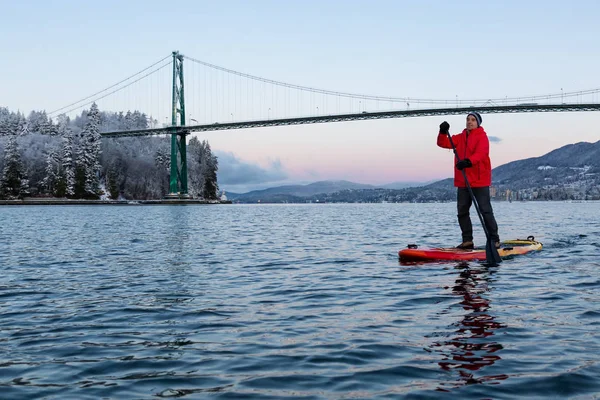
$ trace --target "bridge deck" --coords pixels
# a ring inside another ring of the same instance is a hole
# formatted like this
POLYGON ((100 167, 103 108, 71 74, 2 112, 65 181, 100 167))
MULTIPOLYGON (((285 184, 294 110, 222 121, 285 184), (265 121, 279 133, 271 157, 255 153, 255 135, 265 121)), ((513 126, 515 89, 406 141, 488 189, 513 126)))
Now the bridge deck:
POLYGON ((175 126, 160 128, 124 131, 119 131, 100 133, 104 137, 124 137, 175 134, 188 134, 192 132, 197 132, 240 129, 276 126, 281 126, 364 120, 445 115, 452 115, 465 114, 471 111, 488 114, 542 112, 551 112, 600 111, 600 104, 528 104, 504 106, 464 107, 457 107, 376 112, 365 112, 350 114, 305 117, 262 120, 239 122, 207 124, 201 125, 175 126))

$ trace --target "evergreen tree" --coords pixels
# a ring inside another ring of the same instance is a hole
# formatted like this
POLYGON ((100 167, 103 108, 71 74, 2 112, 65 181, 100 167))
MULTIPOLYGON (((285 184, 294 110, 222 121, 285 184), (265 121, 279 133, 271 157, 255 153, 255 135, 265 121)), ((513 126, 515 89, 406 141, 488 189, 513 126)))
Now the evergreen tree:
POLYGON ((71 122, 70 118, 66 115, 62 114, 58 116, 57 121, 57 127, 56 127, 58 135, 63 137, 67 135, 71 135, 72 131, 70 127, 71 122))
POLYGON ((87 195, 85 189, 85 184, 86 176, 84 168, 80 166, 75 167, 74 176, 73 197, 78 199, 82 198, 86 198, 87 195))
POLYGON ((57 181, 56 188, 56 197, 73 197, 75 192, 74 188, 75 184, 75 175, 74 146, 74 138, 73 133, 70 127, 70 119, 65 115, 63 114, 58 117, 57 129, 57 133, 61 138, 62 143, 60 153, 57 157, 59 164, 57 181))
POLYGON ((126 130, 130 130, 134 129, 135 123, 132 113, 129 111, 128 110, 124 118, 124 129, 126 130))
POLYGON ((31 131, 29 122, 25 119, 19 119, 15 121, 18 123, 16 130, 16 134, 23 136, 28 135, 31 131))
POLYGON ((63 170, 61 170, 57 178, 56 186, 55 187, 54 196, 57 197, 61 198, 66 197, 66 188, 67 190, 66 182, 66 178, 63 170))
POLYGON ((8 136, 9 134, 9 122, 11 115, 10 111, 6 108, 4 107, 0 107, 0 136, 8 136))
POLYGON ((82 170, 85 177, 83 186, 84 190, 84 197, 89 198, 97 198, 99 190, 99 175, 101 167, 100 162, 101 146, 100 123, 100 114, 97 105, 93 103, 87 115, 87 121, 81 133, 80 149, 77 166, 82 170))
POLYGON ((207 167, 203 168, 204 177, 204 181, 205 181, 202 195, 205 199, 210 200, 218 200, 218 193, 219 189, 217 181, 218 161, 216 156, 212 152, 209 144, 207 141, 203 141, 204 146, 205 150, 205 157, 204 161, 207 167))
POLYGON ((25 135, 29 133, 30 132, 28 128, 27 120, 23 114, 19 113, 17 113, 13 119, 12 126, 13 124, 13 130, 14 134, 25 135))
POLYGON ((133 125, 132 129, 144 129, 149 127, 149 122, 147 117, 146 114, 140 112, 136 110, 131 115, 133 123, 133 125))
POLYGON ((75 164, 73 154, 73 135, 69 132, 62 134, 63 138, 62 159, 61 158, 62 165, 62 169, 64 177, 64 181, 65 191, 64 196, 73 197, 75 193, 75 164))
POLYGON ((14 113, 10 112, 7 108, 0 108, 0 136, 8 136, 20 134, 26 127, 26 121, 23 116, 19 113, 14 113))
POLYGON ((53 122, 51 118, 47 117, 46 121, 45 121, 41 127, 41 129, 40 133, 52 136, 54 136, 58 134, 58 128, 53 122))
POLYGON ((117 129, 115 130, 125 130, 125 118, 123 113, 122 111, 118 113, 117 118, 117 129))
POLYGON ((189 152, 188 161, 189 161, 188 168, 188 189, 190 196, 203 198, 207 200, 216 200, 218 197, 218 187, 217 178, 218 162, 217 157, 213 155, 209 144, 206 140, 201 142, 194 136, 189 142, 188 147, 189 152))
POLYGON ((204 151, 202 143, 198 139, 197 137, 193 137, 189 142, 187 147, 188 153, 188 193, 195 198, 202 197, 202 195, 204 184, 204 173, 203 175, 202 170, 204 155, 204 151))
POLYGON ((155 161, 156 165, 159 169, 163 169, 168 172, 170 167, 170 153, 162 149, 158 149, 155 154, 155 161))
POLYGON ((59 179, 60 173, 60 166, 59 159, 58 155, 56 151, 50 151, 47 156, 46 161, 45 176, 42 181, 42 185, 46 192, 50 194, 55 194, 55 189, 59 179))
POLYGON ((3 197, 10 199, 22 198, 29 194, 29 183, 21 159, 16 136, 11 136, 8 141, 5 150, 5 163, 1 181, 0 182, 0 192, 3 197))
POLYGON ((117 200, 119 197, 120 191, 119 193, 119 188, 117 180, 118 175, 114 167, 108 169, 106 176, 107 188, 107 189, 109 193, 109 197, 114 200, 117 200))
POLYGON ((33 133, 37 133, 45 135, 56 135, 57 131, 56 127, 48 116, 45 111, 32 111, 27 119, 28 132, 33 133))
POLYGON ((48 124, 48 118, 45 111, 31 111, 26 121, 27 123, 27 129, 28 133, 35 133, 46 134, 45 130, 48 124))

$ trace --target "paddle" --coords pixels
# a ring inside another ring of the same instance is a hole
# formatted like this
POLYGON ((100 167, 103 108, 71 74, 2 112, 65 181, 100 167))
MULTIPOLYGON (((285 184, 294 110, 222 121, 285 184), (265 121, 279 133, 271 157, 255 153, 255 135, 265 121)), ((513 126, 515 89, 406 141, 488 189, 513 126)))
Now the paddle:
MULTIPOLYGON (((461 170, 465 181, 466 186, 468 190, 472 200, 485 233, 487 241, 486 242, 486 257, 487 261, 490 266, 494 267, 502 261, 495 246, 492 242, 488 231, 479 208, 479 206, 469 183, 464 169, 461 170)), ((449 131, 446 131, 449 140, 453 150, 455 156, 459 163, 461 160, 458 154, 449 131)))

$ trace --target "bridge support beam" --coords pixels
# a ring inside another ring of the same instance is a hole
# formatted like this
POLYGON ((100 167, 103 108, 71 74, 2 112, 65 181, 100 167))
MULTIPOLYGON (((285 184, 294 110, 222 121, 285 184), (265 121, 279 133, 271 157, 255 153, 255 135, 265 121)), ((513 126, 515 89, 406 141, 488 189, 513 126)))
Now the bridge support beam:
MULTIPOLYGON (((190 198, 188 192, 187 169, 187 154, 186 137, 189 132, 171 133, 171 153, 169 193, 166 198, 173 199, 190 198)), ((184 76, 183 75, 183 56, 176 51, 172 53, 173 55, 173 78, 172 101, 172 127, 179 126, 185 126, 184 76)))

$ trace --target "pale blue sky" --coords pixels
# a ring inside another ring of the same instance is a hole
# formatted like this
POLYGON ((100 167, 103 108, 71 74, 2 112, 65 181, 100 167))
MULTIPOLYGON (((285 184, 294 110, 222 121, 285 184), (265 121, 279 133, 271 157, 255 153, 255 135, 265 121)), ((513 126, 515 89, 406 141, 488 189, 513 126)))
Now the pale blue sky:
MULTIPOLYGON (((27 112, 33 109, 53 110, 105 88, 146 67, 175 50, 202 61, 270 79, 324 89, 386 96, 448 99, 461 98, 496 98, 546 94, 600 88, 600 30, 596 21, 600 13, 600 1, 549 2, 545 1, 223 1, 100 1, 0 1, 2 13, 3 61, 0 65, 0 106, 27 112)), ((320 179, 347 179, 367 183, 443 178, 451 174, 451 155, 435 146, 435 135, 441 118, 430 117, 285 128, 272 128, 203 135, 215 149, 266 169, 277 168, 288 181, 310 181, 320 179), (309 163, 305 152, 311 152, 313 160, 309 163)), ((484 128, 502 141, 492 146, 492 161, 495 166, 516 159, 537 156, 567 143, 599 140, 597 112, 518 115, 484 115, 484 128)), ((464 116, 447 117, 454 131, 463 128, 464 116)), ((600 96, 584 100, 600 102, 600 96)))

